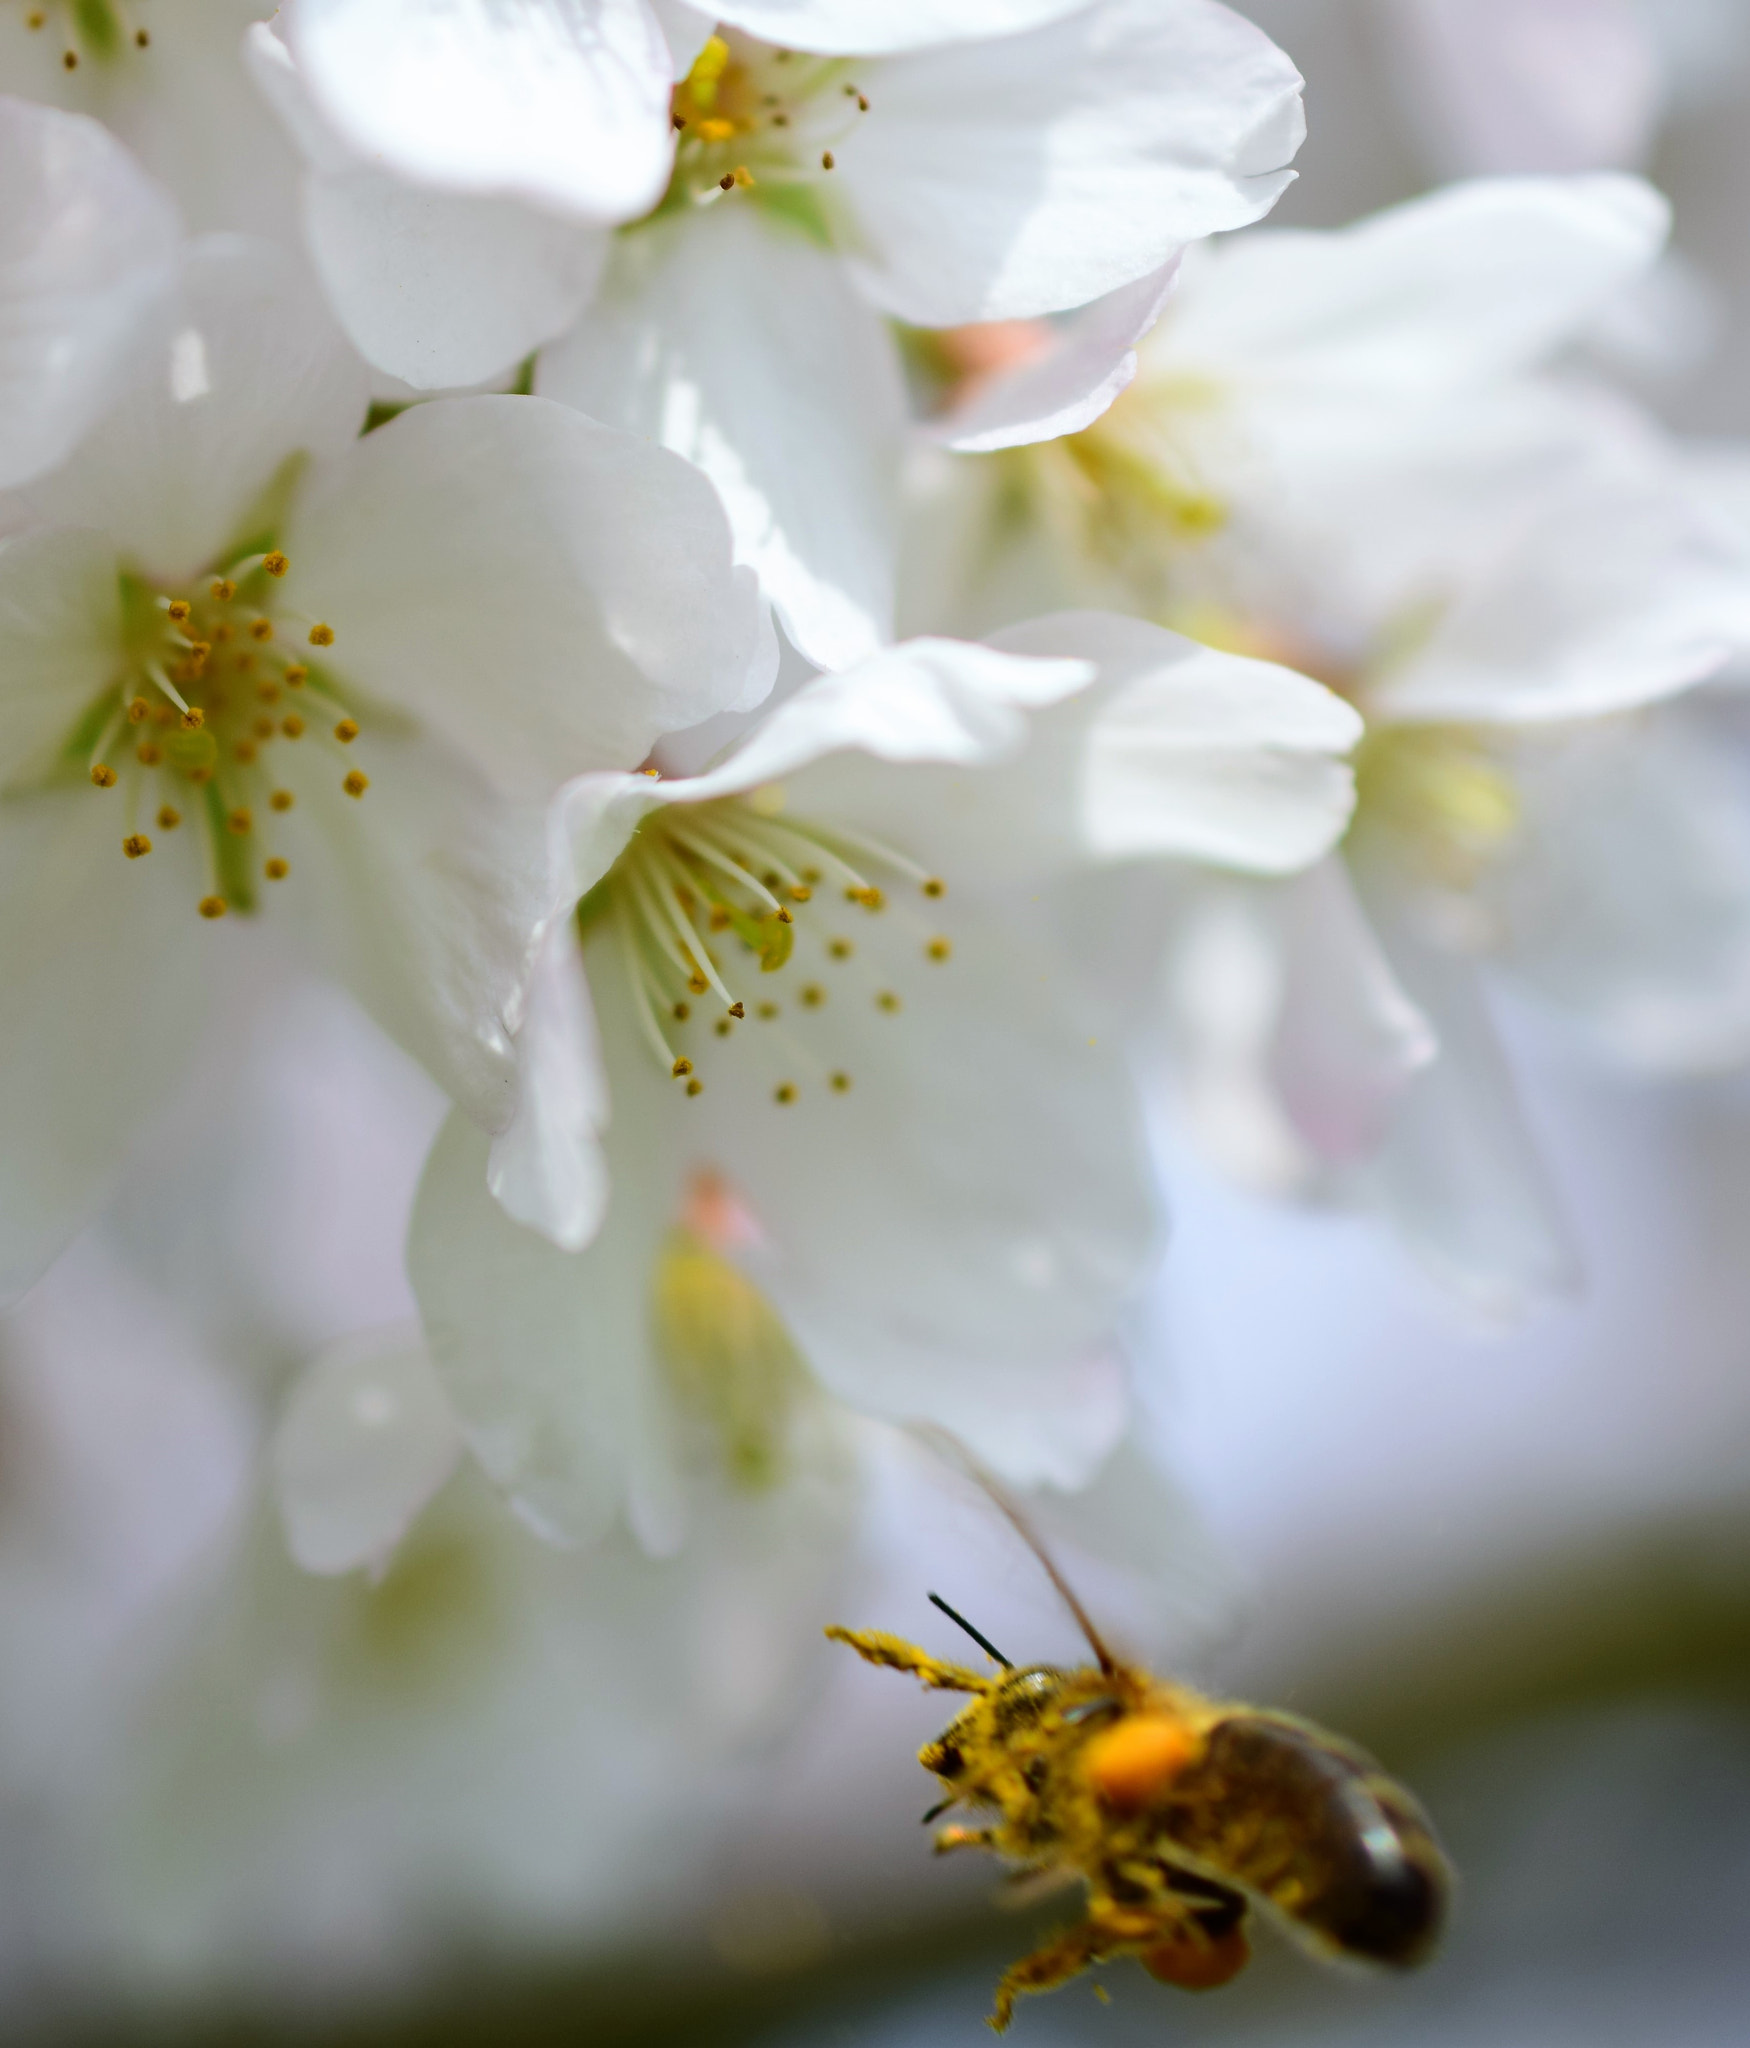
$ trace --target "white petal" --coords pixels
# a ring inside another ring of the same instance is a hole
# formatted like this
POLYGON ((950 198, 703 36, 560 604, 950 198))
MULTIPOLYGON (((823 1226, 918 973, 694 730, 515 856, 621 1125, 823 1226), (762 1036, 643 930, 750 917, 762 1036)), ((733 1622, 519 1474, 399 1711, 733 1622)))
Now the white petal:
POLYGON ((682 0, 650 0, 651 11, 667 43, 673 74, 678 80, 685 77, 703 46, 714 32, 717 18, 714 11, 702 12, 682 0))
POLYGON ((1496 1320, 1518 1316, 1551 1297, 1574 1291, 1580 1276, 1578 1254, 1528 1129, 1473 966, 1420 942, 1386 896, 1366 889, 1363 897, 1397 978, 1435 1030, 1441 1054, 1405 1088, 1383 1146, 1364 1179, 1419 1261, 1481 1314, 1496 1320))
POLYGON ((167 346, 144 353, 117 405, 67 463, 28 494, 33 516, 45 524, 87 526, 110 535, 148 574, 171 584, 212 566, 228 544, 247 539, 269 489, 291 457, 336 452, 355 438, 368 400, 366 372, 298 267, 267 245, 214 236, 194 247, 185 266, 181 301, 167 346))
POLYGON ((1034 315, 1081 305, 1156 271, 1186 242, 1260 218, 1290 181, 1286 167, 1304 135, 1297 71, 1262 33, 1211 0, 1105 0, 1026 35, 884 61, 863 80, 871 109, 836 149, 841 195, 855 211, 858 236, 847 257, 875 302, 902 318, 928 327, 1034 315))
POLYGON ((173 282, 180 232, 174 208, 105 130, 92 120, 0 98, 0 187, 7 195, 0 221, 0 488, 26 482, 59 462, 109 403, 124 380, 129 352, 146 346, 150 319, 161 313, 173 282))
POLYGON ((362 691, 429 721, 506 794, 542 804, 566 778, 596 767, 637 765, 663 730, 691 725, 739 700, 764 645, 758 593, 734 571, 724 514, 705 479, 671 454, 540 399, 485 396, 418 405, 363 440, 312 489, 284 543, 292 562, 286 593, 335 629, 331 668, 362 691))
POLYGON ((310 1361, 291 1388, 268 1447, 273 1487, 291 1556, 307 1572, 332 1576, 364 1566, 379 1574, 420 1511, 454 1471, 462 1452, 460 1430, 419 1339, 351 1339, 310 1361))
POLYGON ((1277 890, 1269 907, 1279 928, 1282 953, 1281 1013, 1270 1050, 1270 1079, 1295 1130, 1319 1158, 1334 1165, 1351 1165, 1374 1155, 1390 1126, 1392 1114, 1405 1086, 1435 1058, 1439 1049, 1429 1022, 1401 989, 1356 899, 1343 860, 1332 856, 1277 890))
POLYGON ((656 1372, 649 1341, 649 1293, 661 1231, 663 1190, 622 1178, 603 1232, 586 1252, 567 1254, 509 1219, 486 1191, 487 1143, 461 1119, 452 1118, 441 1133, 424 1175, 409 1237, 409 1267, 432 1355, 474 1455, 535 1527, 556 1541, 585 1544, 604 1536, 639 1489, 662 1488, 661 1468, 673 1459, 651 1414, 656 1372))
POLYGON ((1517 980, 1566 1011, 1615 1056, 1658 1071, 1738 1064, 1750 1042, 1750 803, 1743 738, 1731 703, 1703 704, 1692 698, 1642 719, 1616 721, 1572 735, 1564 746, 1521 746, 1512 764, 1523 822, 1508 859, 1484 882, 1483 897, 1501 923, 1501 953, 1517 980))
POLYGON ((480 0, 296 0, 281 10, 285 37, 313 98, 327 119, 358 153, 391 173, 445 190, 520 197, 581 219, 607 223, 636 217, 661 197, 673 153, 668 101, 672 85, 668 46, 643 0, 526 0, 514 9, 480 0))
POLYGON ((772 43, 813 52, 870 55, 1008 35, 1055 21, 1089 7, 1091 0, 730 0, 713 8, 718 19, 772 43))
POLYGON ((527 994, 524 1019, 517 1035, 518 1091, 515 1119, 495 1138, 489 1161, 488 1185, 506 1213, 568 1250, 580 1250, 600 1231, 610 1194, 600 1138, 611 1114, 608 1087, 575 925, 568 909, 555 918, 543 938, 527 994))
POLYGON ((368 168, 338 176, 312 178, 306 190, 305 220, 310 249, 334 308, 355 345, 377 367, 420 389, 479 384, 500 375, 567 328, 588 302, 606 258, 609 240, 602 231, 551 216, 514 199, 427 190, 368 168))
MULTIPOLYGON (((744 1196, 771 1249, 754 1269, 825 1386, 865 1414, 945 1425, 1011 1480, 1079 1484, 1121 1431, 1127 1400, 1114 1331, 1159 1252, 1159 1223, 1121 1040, 1091 1032, 1075 979, 1058 956, 1025 948, 994 918, 956 919, 951 898, 939 927, 953 936, 952 959, 937 964, 924 956, 930 926, 903 910, 855 921, 853 957, 830 959, 817 933, 841 924, 827 913, 799 938, 795 960, 768 987, 784 1013, 771 1022, 750 1017, 720 1049, 709 1036, 690 1043, 705 1092, 671 1108, 697 1159, 715 1162, 744 1196), (796 983, 818 981, 826 1000, 811 1010, 797 1004, 796 983), (880 990, 897 991, 904 1007, 892 1014, 876 1002, 880 990), (774 1099, 787 1081, 797 1099, 774 1099)), ((797 815, 832 818, 808 803, 807 778, 797 779, 797 815)))
POLYGON ((1497 438, 1490 418, 1450 413, 1439 429, 1443 438, 1473 433, 1473 449, 1455 461, 1433 449, 1417 486, 1446 496, 1456 514, 1474 487, 1491 503, 1492 520, 1475 520, 1439 565, 1431 559, 1422 586, 1433 598, 1426 636, 1367 693, 1368 714, 1388 719, 1525 723, 1597 715, 1657 700, 1721 668, 1743 604, 1737 565, 1694 503, 1682 473, 1665 473, 1635 450, 1614 448, 1605 418, 1591 444, 1555 450, 1546 462, 1531 448, 1531 479, 1522 489, 1490 484, 1489 453, 1497 438))
POLYGON ((698 465, 718 488, 734 530, 738 557, 756 569, 795 646, 821 667, 846 667, 891 636, 896 478, 906 405, 889 334, 848 286, 839 263, 791 228, 767 222, 749 206, 731 203, 641 230, 621 243, 594 311, 568 338, 541 355, 536 389, 611 424, 647 435, 698 465))
MULTIPOLYGON (((1016 653, 1090 658, 1099 664, 1100 684, 1072 714, 1089 718, 1075 767, 1079 838, 1095 859, 1190 858, 1265 872, 1292 872, 1319 857, 1343 831, 1353 806, 1352 779, 1341 759, 1362 735, 1354 710, 1321 685, 1282 667, 1209 649, 1140 620, 1088 612, 1057 614, 995 635, 995 644, 1016 653)), ((1042 769, 1049 759, 1044 744, 1034 751, 1042 769)))
POLYGON ((62 768, 77 777, 85 763, 60 758, 75 724, 115 676, 122 631, 115 549, 96 534, 72 532, 22 534, 0 546, 0 792, 34 785, 62 768))
POLYGON ((1205 364, 1225 380, 1239 373, 1292 404, 1307 385, 1347 390, 1373 402, 1383 393, 1428 392, 1485 382, 1537 363, 1571 340, 1657 258, 1669 229, 1670 205, 1639 178, 1598 175, 1475 181, 1408 202, 1336 233, 1270 232, 1218 246, 1188 273, 1169 328, 1162 330, 1163 361, 1205 364))
POLYGON ((196 883, 170 871, 166 849, 142 861, 123 858, 120 841, 127 828, 115 792, 84 788, 0 798, 0 1041, 7 1053, 0 1065, 0 1302, 29 1286, 95 1208, 142 1126, 164 1106, 192 1053, 201 1012, 203 958, 226 938, 195 915, 196 883))
POLYGON ((987 452, 1056 438, 1079 431, 1101 416, 1138 374, 1137 343, 1153 328, 1176 282, 1180 259, 1176 253, 1162 268, 1101 298, 1067 319, 1052 332, 1041 354, 984 380, 952 410, 930 423, 931 437, 962 453, 987 452))
POLYGON ((1381 18, 1399 59, 1397 71, 1416 118, 1416 139, 1447 173, 1565 171, 1639 162, 1650 147, 1665 95, 1655 31, 1630 0, 1396 0, 1381 18))
POLYGON ((284 884, 263 886, 264 906, 298 926, 318 959, 484 1130, 499 1131, 510 1123, 516 1107, 516 1067, 512 1043, 535 942, 555 904, 543 809, 504 803, 475 768, 432 737, 368 726, 354 751, 371 784, 361 800, 344 792, 342 764, 321 750, 281 765, 298 805, 256 827, 292 868, 284 884))

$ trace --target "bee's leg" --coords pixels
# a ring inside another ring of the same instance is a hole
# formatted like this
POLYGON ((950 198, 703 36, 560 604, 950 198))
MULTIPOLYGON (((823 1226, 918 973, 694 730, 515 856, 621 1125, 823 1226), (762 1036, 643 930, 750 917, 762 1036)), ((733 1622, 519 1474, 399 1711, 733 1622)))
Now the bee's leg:
POLYGON ((1093 1922, 1084 1919, 1010 1967, 999 1981, 987 2024, 997 2033, 1005 2032, 1010 2023, 1016 1999, 1021 1995, 1044 1992, 1062 1985, 1109 1954, 1111 1942, 1093 1922))
POLYGON ((825 1629, 827 1638, 845 1643, 871 1664, 915 1675, 926 1688, 975 1694, 989 1693, 996 1681, 967 1669, 934 1657, 899 1638, 876 1631, 855 1631, 834 1625, 825 1629))
POLYGON ((973 1828, 957 1825, 951 1825, 938 1830, 933 1843, 934 1854, 940 1855, 964 1848, 978 1848, 996 1851, 998 1847, 999 1829, 995 1826, 973 1828))

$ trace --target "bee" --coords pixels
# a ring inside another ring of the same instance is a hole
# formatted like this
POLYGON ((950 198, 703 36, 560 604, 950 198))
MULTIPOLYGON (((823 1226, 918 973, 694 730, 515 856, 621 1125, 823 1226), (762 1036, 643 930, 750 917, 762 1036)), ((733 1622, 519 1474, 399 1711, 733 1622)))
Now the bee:
POLYGON ((987 1848, 1015 1865, 1011 1881, 1081 1881, 1087 1898, 1083 1917, 1005 1971, 988 2024, 1005 2032, 1019 1995, 1049 1991, 1108 1959, 1135 1956, 1156 1979, 1196 1992, 1229 1983, 1249 1962, 1248 1920, 1260 1907, 1308 1951, 1323 1960, 1405 1970, 1428 1959, 1441 1933, 1453 1881, 1423 1809, 1362 1750, 1291 1714, 1211 1699, 1115 1657, 1019 1510, 985 1474, 975 1474, 1043 1566, 1089 1643, 1093 1665, 1014 1665, 936 1593, 928 1597, 1001 1668, 993 1677, 939 1659, 895 1636, 833 1626, 825 1631, 872 1664, 912 1674, 928 1689, 970 1695, 970 1702, 918 1758, 946 1795, 923 1818, 928 1824, 956 1806, 996 1817, 984 1825, 945 1825, 935 1837, 936 1853, 987 1848))

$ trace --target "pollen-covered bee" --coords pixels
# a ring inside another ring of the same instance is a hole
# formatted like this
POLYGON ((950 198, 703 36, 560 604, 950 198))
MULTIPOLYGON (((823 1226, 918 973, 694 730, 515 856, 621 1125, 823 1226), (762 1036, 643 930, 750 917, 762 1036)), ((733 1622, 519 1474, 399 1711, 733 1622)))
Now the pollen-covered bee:
POLYGON ((997 1815, 988 1825, 943 1827, 936 1852, 986 1847, 1017 1865, 1016 1876, 1079 1878, 1087 1891, 1085 1917, 1009 1968, 997 1988, 990 2026, 1006 2030, 1019 1994, 1048 1991, 1105 1960, 1134 1955, 1154 1977, 1192 1991, 1229 1982, 1249 1961, 1248 1916, 1258 1906, 1320 1958, 1399 1969, 1425 1961, 1440 1935, 1451 1883, 1447 1862, 1418 1803, 1361 1750, 1289 1714, 1211 1700, 1113 1657, 1065 1580, 1011 1502, 984 1483, 1035 1553, 1087 1637, 1097 1662, 1077 1667, 1015 1666, 935 1593, 929 1598, 1003 1668, 992 1678, 938 1659, 894 1636, 835 1627, 825 1631, 872 1663, 914 1674, 927 1688, 971 1694, 972 1702, 918 1757, 947 1795, 924 1816, 927 1823, 956 1806, 997 1815))

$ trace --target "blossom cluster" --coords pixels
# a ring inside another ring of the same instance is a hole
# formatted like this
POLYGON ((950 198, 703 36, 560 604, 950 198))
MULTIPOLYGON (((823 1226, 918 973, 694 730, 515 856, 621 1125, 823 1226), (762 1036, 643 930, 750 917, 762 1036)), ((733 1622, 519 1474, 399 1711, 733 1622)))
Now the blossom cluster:
MULTIPOLYGON (((275 1375, 260 1467, 278 1517, 249 1573, 381 1574, 447 1528, 520 1575, 517 1615, 548 1598, 534 1537, 577 1550, 622 1629, 581 1658, 623 1740, 660 1753, 677 1690, 725 1682, 721 1624, 703 1677, 677 1646, 709 1608, 759 1648, 718 1735, 760 1726, 812 1639, 880 1474, 909 1467, 908 1427, 948 1431, 1094 1557, 1156 1577, 1191 1543, 1134 1415, 1134 1312, 1165 1245, 1153 1117, 1277 1198, 1368 1207, 1473 1311, 1513 1315, 1577 1281, 1576 1257, 1491 1016, 1513 986, 1629 1065, 1671 1071, 1734 1065, 1750 1050, 1750 818, 1730 688, 1750 636, 1750 497, 1730 456, 1677 442, 1611 375, 1601 335, 1662 262, 1670 209, 1645 181, 1613 170, 1473 177, 1337 232, 1257 228, 1294 178, 1303 86, 1290 57, 1218 0, 288 0, 44 0, 0 13, 0 1285, 16 1302, 114 1205, 203 1128, 233 1189, 252 1130, 220 1076, 263 989, 338 988, 443 1096, 405 1231, 415 1329, 356 1331, 275 1375)), ((292 1596, 241 1593, 222 1657, 246 1670, 292 1596)), ((151 1243, 202 1314, 225 1277, 151 1243)), ((178 1232, 219 1244, 222 1197, 180 1212, 178 1232)), ((692 1744, 693 1794, 723 1756, 692 1744)))

